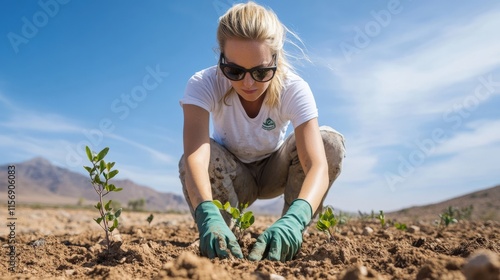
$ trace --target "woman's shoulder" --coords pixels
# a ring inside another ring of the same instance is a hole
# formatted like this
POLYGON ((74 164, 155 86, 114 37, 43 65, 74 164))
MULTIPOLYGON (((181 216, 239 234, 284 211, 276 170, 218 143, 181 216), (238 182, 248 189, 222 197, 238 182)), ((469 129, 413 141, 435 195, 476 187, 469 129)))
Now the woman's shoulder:
POLYGON ((209 81, 215 79, 217 75, 217 66, 215 65, 198 71, 193 74, 190 79, 190 81, 209 81))
POLYGON ((203 69, 195 73, 191 77, 188 82, 188 87, 203 88, 209 91, 213 92, 213 94, 219 94, 219 92, 225 92, 230 85, 230 84, 223 80, 218 73, 216 65, 210 67, 203 69))
POLYGON ((284 85, 285 89, 291 88, 302 87, 308 87, 308 83, 300 76, 296 73, 292 71, 287 71, 286 75, 285 73, 284 85))

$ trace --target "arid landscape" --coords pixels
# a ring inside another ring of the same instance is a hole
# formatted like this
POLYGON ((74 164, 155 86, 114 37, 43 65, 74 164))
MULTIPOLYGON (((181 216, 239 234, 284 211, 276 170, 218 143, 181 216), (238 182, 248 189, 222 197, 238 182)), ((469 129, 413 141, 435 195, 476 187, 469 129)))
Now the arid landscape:
MULTIPOLYGON (((124 209, 118 229, 113 232, 113 242, 109 251, 105 251, 104 232, 93 220, 99 214, 87 203, 79 203, 86 193, 73 185, 73 197, 57 191, 70 182, 69 178, 83 180, 76 175, 38 160, 37 165, 29 162, 19 171, 24 189, 18 197, 13 220, 4 210, 0 214, 0 219, 8 224, 1 229, 0 279, 423 279, 500 279, 500 186, 492 187, 435 204, 404 209, 393 213, 385 213, 384 226, 378 212, 366 213, 335 214, 344 221, 334 228, 333 239, 328 239, 326 234, 317 230, 314 221, 305 232, 302 249, 293 260, 284 263, 265 260, 256 262, 245 259, 208 259, 200 256, 197 243, 198 233, 195 223, 178 197, 164 194, 164 199, 171 198, 171 209, 155 201, 155 192, 126 181, 128 187, 154 205, 153 209, 138 211, 124 209), (446 225, 441 217, 448 209, 457 220, 446 225), (146 220, 153 213, 151 224, 146 220), (43 171, 32 166, 44 166, 43 171), (49 205, 46 197, 52 198, 49 205)), ((239 240, 246 257, 258 235, 277 219, 277 215, 256 213, 256 221, 239 240)), ((7 193, 6 187, 0 183, 0 191, 7 193)))
MULTIPOLYGON (((1 279, 466 279, 463 273, 471 256, 482 250, 488 250, 490 267, 482 268, 494 274, 499 273, 500 233, 500 224, 499 220, 475 221, 462 220, 447 227, 438 227, 431 221, 408 222, 406 230, 397 229, 392 223, 383 228, 377 219, 351 217, 343 226, 338 226, 333 241, 328 240, 325 234, 310 226, 305 235, 302 249, 294 260, 283 263, 267 261, 254 262, 244 259, 221 259, 209 260, 199 256, 197 245, 198 230, 189 214, 155 213, 151 225, 147 221, 150 212, 125 212, 121 217, 121 225, 113 235, 114 242, 109 253, 104 252, 103 232, 92 219, 97 214, 91 209, 43 208, 22 207, 16 210, 15 249, 15 272, 8 272, 10 267, 8 238, 4 233, 0 238, 2 245, 0 260, 1 279)), ((261 215, 240 241, 246 256, 259 233, 278 217, 261 215)), ((468 278, 473 279, 499 279, 493 278, 468 278)))

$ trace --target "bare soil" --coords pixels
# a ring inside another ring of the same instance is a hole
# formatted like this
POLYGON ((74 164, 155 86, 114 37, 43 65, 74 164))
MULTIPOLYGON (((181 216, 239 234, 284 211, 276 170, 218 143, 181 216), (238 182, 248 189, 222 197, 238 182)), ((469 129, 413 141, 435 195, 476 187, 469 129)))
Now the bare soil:
MULTIPOLYGON (((498 256, 500 252, 500 221, 473 222, 463 220, 440 231, 431 221, 422 221, 415 224, 420 230, 401 231, 393 227, 383 228, 374 221, 351 220, 345 225, 339 228, 334 241, 328 241, 323 233, 319 232, 311 225, 305 234, 302 249, 294 260, 282 263, 264 260, 255 262, 244 259, 218 259, 210 260, 199 256, 197 244, 198 233, 195 224, 189 215, 156 213, 150 226, 146 220, 150 213, 124 212, 118 232, 113 232, 114 241, 109 252, 105 250, 103 239, 104 233, 92 219, 96 214, 94 210, 76 209, 40 209, 22 208, 16 210, 15 247, 15 272, 9 272, 9 255, 8 234, 4 226, 1 231, 0 278, 5 279, 466 279, 462 272, 468 257, 477 250, 488 249, 498 256), (375 231, 369 235, 363 234, 363 230, 367 225, 375 231)), ((278 217, 259 217, 240 242, 246 256, 258 235, 278 217)), ((7 221, 7 216, 3 212, 0 217, 2 222, 7 221)))

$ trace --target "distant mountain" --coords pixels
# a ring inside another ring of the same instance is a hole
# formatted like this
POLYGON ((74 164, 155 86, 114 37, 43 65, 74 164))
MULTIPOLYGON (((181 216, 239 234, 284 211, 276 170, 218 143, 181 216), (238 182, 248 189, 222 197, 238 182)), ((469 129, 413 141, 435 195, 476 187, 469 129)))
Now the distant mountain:
POLYGON ((438 215, 444 212, 449 206, 463 209, 472 206, 473 208, 471 218, 473 220, 493 220, 500 221, 500 185, 490 188, 474 192, 454 198, 437 203, 423 206, 418 206, 407 208, 387 214, 387 216, 391 218, 416 220, 429 221, 439 219, 438 215))
MULTIPOLYGON (((39 157, 28 161, 15 164, 16 172, 16 199, 18 204, 29 204, 76 205, 78 201, 82 200, 93 203, 97 200, 97 195, 91 185, 89 178, 83 175, 51 164, 48 160, 39 157)), ((112 181, 116 186, 123 188, 123 191, 108 194, 105 198, 119 201, 122 206, 127 206, 128 201, 141 199, 145 199, 145 209, 155 211, 188 211, 188 207, 183 196, 170 193, 165 193, 159 192, 149 187, 139 185, 129 180, 117 180, 112 181)), ((0 193, 6 194, 7 186, 7 165, 0 166, 0 186, 0 193)))

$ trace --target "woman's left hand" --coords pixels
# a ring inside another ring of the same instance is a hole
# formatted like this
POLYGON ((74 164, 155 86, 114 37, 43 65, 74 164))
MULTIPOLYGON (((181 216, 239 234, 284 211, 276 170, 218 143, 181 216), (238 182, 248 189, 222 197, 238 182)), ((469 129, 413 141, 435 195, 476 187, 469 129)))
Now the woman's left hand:
POLYGON ((310 205, 307 201, 300 199, 296 199, 291 205, 286 214, 265 231, 258 237, 257 241, 249 255, 249 260, 256 261, 260 260, 265 257, 267 251, 267 259, 275 261, 285 261, 290 260, 294 257, 301 247, 302 243, 302 233, 304 229, 310 221, 312 216, 312 210, 310 205))

